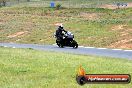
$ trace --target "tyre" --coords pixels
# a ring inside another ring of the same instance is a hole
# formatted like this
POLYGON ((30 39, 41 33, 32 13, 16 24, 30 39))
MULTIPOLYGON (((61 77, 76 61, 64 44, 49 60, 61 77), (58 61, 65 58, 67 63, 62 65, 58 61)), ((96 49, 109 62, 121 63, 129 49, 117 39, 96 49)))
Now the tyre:
POLYGON ((64 48, 63 44, 60 44, 59 48, 60 46, 60 48, 64 48))
POLYGON ((76 48, 74 49, 78 48, 78 45, 76 41, 74 39, 73 41, 73 48, 76 48))
POLYGON ((78 48, 78 44, 75 44, 73 48, 77 49, 78 48))
POLYGON ((59 43, 58 43, 56 44, 61 48, 65 47, 61 44, 59 43))
POLYGON ((56 44, 60 47, 60 44, 58 40, 56 40, 56 44))
POLYGON ((58 43, 57 44, 60 48, 60 44, 58 43))
POLYGON ((59 40, 56 40, 57 45, 61 48, 65 47, 64 46, 59 40))

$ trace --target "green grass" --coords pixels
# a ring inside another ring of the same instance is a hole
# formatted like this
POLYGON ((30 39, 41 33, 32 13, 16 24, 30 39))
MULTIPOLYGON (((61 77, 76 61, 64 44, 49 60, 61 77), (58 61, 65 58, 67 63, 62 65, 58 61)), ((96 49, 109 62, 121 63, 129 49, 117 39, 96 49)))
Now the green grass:
MULTIPOLYGON (((132 8, 123 9, 119 9, 113 10, 100 8, 96 8, 80 9, 82 8, 67 9, 65 8, 60 10, 56 10, 52 8, 34 7, 6 7, 0 9, 0 41, 3 42, 7 42, 26 43, 30 43, 47 44, 51 44, 55 43, 55 38, 54 40, 53 33, 55 32, 56 28, 54 25, 55 23, 60 22, 64 23, 65 29, 70 31, 74 33, 75 35, 75 39, 78 41, 79 45, 89 46, 102 47, 106 47, 110 48, 112 47, 108 47, 113 43, 126 39, 128 40, 132 38, 131 32, 132 26, 132 18, 131 16, 132 12, 132 8), (7 36, 21 31, 28 31, 28 33, 24 35, 20 36, 17 36, 13 38, 8 38, 7 36), (119 25, 125 25, 122 30, 112 30, 112 27, 117 26, 119 25), (121 35, 124 33, 128 33, 127 35, 123 36, 121 35)), ((131 49, 132 48, 126 47, 127 48, 131 49)), ((116 47, 119 48, 121 47, 116 47)))
MULTIPOLYGON (((77 72, 79 66, 82 65, 86 72, 86 73, 91 74, 128 74, 132 75, 132 61, 130 60, 124 59, 120 59, 104 57, 87 56, 79 55, 66 54, 62 53, 52 52, 46 52, 38 51, 30 49, 20 49, 4 48, 0 47, 0 87, 3 88, 82 88, 82 87, 77 84, 75 79, 77 72)), ((132 83, 128 84, 94 84, 84 85, 83 88, 131 88, 132 87, 132 83)))

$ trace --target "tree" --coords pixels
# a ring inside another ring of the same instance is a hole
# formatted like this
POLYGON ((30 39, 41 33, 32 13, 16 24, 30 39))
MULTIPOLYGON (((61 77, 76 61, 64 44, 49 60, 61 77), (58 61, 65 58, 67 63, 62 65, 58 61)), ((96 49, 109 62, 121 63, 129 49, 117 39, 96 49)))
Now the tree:
POLYGON ((118 9, 120 8, 120 3, 117 3, 118 9))
POLYGON ((59 2, 56 6, 56 8, 58 11, 61 7, 61 4, 59 2))

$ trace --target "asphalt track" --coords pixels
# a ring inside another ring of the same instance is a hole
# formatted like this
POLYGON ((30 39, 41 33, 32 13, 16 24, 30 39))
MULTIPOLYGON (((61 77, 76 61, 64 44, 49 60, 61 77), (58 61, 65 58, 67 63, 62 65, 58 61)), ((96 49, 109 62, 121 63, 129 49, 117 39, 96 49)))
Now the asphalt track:
POLYGON ((37 50, 50 51, 54 51, 60 53, 58 52, 63 52, 75 54, 88 55, 104 56, 112 57, 116 58, 120 58, 131 59, 132 61, 132 50, 129 50, 115 49, 99 48, 92 47, 88 47, 78 46, 80 47, 76 49, 70 48, 72 47, 59 48, 58 46, 54 45, 46 45, 30 44, 24 44, 8 43, 0 43, 0 46, 6 47, 19 48, 31 48, 37 50))

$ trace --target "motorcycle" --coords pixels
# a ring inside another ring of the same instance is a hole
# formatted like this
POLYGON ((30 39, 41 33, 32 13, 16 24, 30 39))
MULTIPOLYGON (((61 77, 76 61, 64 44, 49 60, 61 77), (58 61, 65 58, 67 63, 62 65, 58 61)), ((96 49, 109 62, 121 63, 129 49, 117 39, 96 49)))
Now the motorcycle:
MULTIPOLYGON (((68 47, 78 48, 78 43, 74 40, 74 35, 70 31, 67 31, 67 32, 63 33, 63 39, 61 41, 59 39, 57 39, 56 35, 55 35, 55 38, 56 38, 56 43, 59 47, 63 48, 64 46, 67 46, 68 47)), ((55 33, 54 34, 55 34, 55 33)))

